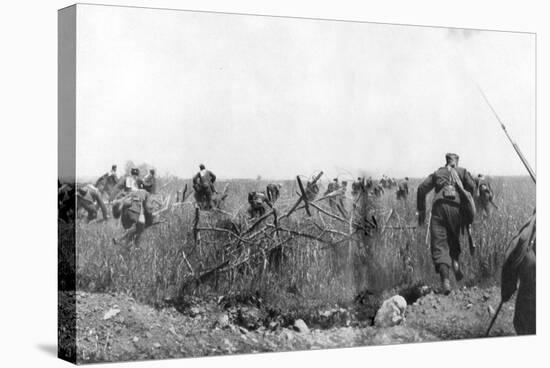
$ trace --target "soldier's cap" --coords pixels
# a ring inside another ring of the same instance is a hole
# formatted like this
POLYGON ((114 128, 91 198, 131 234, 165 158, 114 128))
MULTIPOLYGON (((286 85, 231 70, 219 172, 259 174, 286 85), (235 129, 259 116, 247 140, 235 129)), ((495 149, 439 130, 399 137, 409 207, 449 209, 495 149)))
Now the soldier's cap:
POLYGON ((117 165, 112 165, 112 169, 116 169, 117 167, 117 165))
POLYGON ((131 175, 139 175, 139 169, 137 168, 132 168, 131 171, 131 175))
POLYGON ((150 173, 155 174, 155 169, 153 168, 149 170, 150 173))
POLYGON ((334 178, 333 181, 338 181, 338 178, 334 178))
POLYGON ((457 154, 453 153, 447 153, 445 156, 445 158, 447 161, 452 159, 455 160, 459 160, 459 156, 457 154))
POLYGON ((204 164, 200 164, 199 166, 200 170, 201 170, 205 169, 205 165, 204 164))

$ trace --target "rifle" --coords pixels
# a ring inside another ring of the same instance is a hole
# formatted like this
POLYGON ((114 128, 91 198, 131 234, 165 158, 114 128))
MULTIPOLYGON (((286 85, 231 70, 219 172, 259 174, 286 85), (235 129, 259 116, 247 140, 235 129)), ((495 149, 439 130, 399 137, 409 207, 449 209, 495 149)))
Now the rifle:
POLYGON ((477 87, 485 101, 488 105, 491 110, 500 124, 507 137, 527 170, 533 181, 536 185, 536 175, 526 159, 517 145, 512 139, 507 131, 505 126, 496 112, 488 100, 486 96, 482 90, 478 85, 477 87))
POLYGON ((490 332, 502 307, 504 303, 505 302, 501 301, 493 317, 487 330, 486 329, 485 337, 488 337, 490 332))

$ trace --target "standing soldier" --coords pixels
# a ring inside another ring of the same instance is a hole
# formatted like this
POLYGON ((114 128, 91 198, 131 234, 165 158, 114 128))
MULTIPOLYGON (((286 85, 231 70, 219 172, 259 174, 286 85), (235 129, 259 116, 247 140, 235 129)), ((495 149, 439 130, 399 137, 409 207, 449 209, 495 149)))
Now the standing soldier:
POLYGON ((424 225, 426 213, 426 196, 434 188, 435 192, 431 212, 430 230, 431 244, 431 253, 436 271, 440 274, 442 291, 446 296, 451 290, 449 275, 450 266, 452 267, 457 281, 461 280, 463 276, 459 265, 460 245, 460 232, 465 223, 462 218, 461 205, 465 205, 464 190, 470 193, 474 193, 475 185, 469 172, 465 169, 458 166, 459 156, 450 152, 445 156, 447 165, 440 168, 426 178, 418 187, 417 198, 418 221, 420 226, 424 225))
POLYGON ((204 164, 200 164, 199 167, 200 171, 193 177, 193 188, 195 191, 195 197, 197 202, 205 204, 206 209, 212 209, 212 194, 216 192, 214 185, 216 178, 215 174, 208 170, 206 168, 204 164))
POLYGON ((404 180, 399 182, 397 191, 396 192, 396 196, 398 200, 403 199, 403 200, 407 200, 409 193, 409 178, 405 176, 404 180))
POLYGON ((513 323, 515 330, 518 335, 531 334, 536 334, 536 214, 535 212, 529 220, 512 239, 507 248, 505 261, 503 266, 501 280, 501 301, 505 302, 509 300, 517 289, 518 290, 513 323))
POLYGON ((155 169, 150 169, 148 174, 144 177, 143 182, 143 189, 147 190, 149 193, 154 194, 156 193, 156 182, 155 169))

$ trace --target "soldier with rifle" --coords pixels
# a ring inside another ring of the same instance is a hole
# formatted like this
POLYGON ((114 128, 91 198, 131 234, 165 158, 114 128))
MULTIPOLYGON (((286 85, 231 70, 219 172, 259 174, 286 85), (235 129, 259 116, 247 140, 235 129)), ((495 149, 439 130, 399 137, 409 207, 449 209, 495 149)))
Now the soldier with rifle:
MULTIPOLYGON (((527 222, 516 234, 509 243, 506 254, 501 276, 501 301, 486 332, 487 337, 504 303, 509 301, 517 289, 516 303, 513 324, 517 334, 536 334, 536 208, 533 214, 527 222)), ((536 177, 535 173, 517 145, 512 139, 508 133, 505 126, 485 95, 479 86, 478 88, 482 96, 494 115, 532 179, 536 185, 536 177)))
POLYGON ((434 188, 435 192, 431 211, 430 230, 431 243, 430 248, 436 272, 440 274, 442 294, 448 295, 451 290, 449 274, 451 266, 456 278, 458 282, 464 277, 460 267, 459 258, 461 252, 460 239, 461 230, 466 226, 468 221, 473 219, 473 215, 465 216, 463 209, 470 202, 466 193, 473 194, 475 185, 470 173, 465 169, 458 166, 459 156, 453 153, 449 153, 445 156, 446 164, 427 177, 420 185, 417 192, 417 206, 419 227, 424 225, 426 214, 426 196, 434 188))

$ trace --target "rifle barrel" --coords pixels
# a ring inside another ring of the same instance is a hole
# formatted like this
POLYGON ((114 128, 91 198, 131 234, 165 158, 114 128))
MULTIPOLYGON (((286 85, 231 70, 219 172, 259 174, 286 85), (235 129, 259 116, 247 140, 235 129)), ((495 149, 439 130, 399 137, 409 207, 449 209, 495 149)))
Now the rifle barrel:
POLYGON ((482 90, 478 84, 478 89, 487 104, 500 124, 510 142, 527 170, 533 181, 536 185, 536 175, 534 171, 517 145, 512 139, 509 134, 505 126, 497 113, 482 90))

